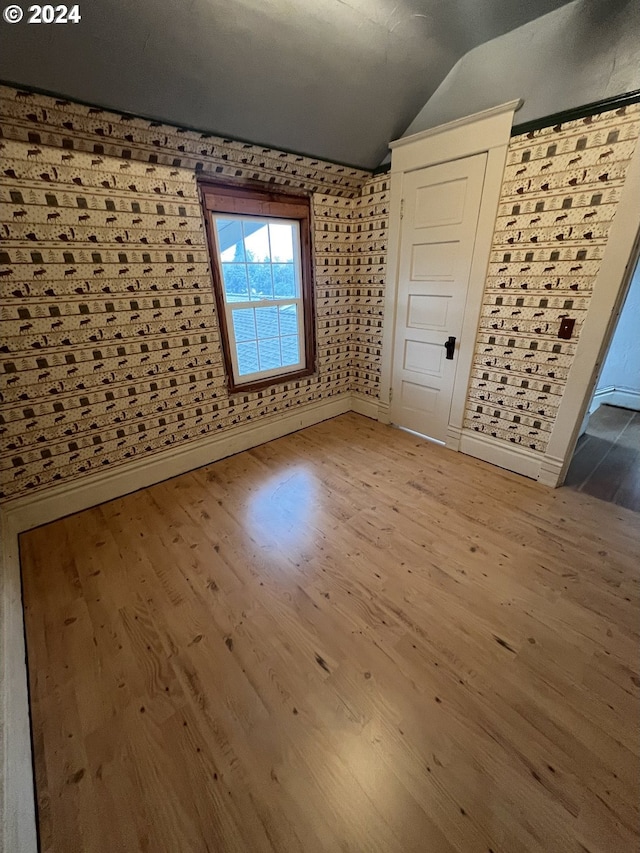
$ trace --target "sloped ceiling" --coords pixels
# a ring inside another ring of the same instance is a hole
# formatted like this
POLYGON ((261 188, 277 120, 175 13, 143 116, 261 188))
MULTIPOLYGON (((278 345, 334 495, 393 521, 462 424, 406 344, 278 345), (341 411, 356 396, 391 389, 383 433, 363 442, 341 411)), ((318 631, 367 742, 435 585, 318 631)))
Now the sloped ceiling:
POLYGON ((468 50, 565 4, 564 0, 232 0, 80 0, 81 21, 77 24, 36 24, 0 22, 0 79, 105 107, 366 168, 375 167, 385 155, 389 141, 400 136, 455 63, 468 50))

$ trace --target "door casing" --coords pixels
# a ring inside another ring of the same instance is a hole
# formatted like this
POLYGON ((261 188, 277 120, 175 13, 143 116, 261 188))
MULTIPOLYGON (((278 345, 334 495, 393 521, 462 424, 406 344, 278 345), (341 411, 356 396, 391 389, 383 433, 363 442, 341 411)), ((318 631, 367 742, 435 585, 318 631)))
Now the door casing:
POLYGON ((401 207, 405 174, 415 170, 487 152, 487 161, 459 349, 446 442, 446 447, 459 450, 465 407, 493 233, 514 113, 523 102, 516 100, 459 120, 396 141, 391 143, 392 155, 390 189, 390 219, 381 376, 381 386, 378 419, 389 424, 389 407, 391 394, 401 236, 401 207))
POLYGON ((583 418, 591 400, 601 365, 606 355, 640 250, 640 144, 637 144, 626 174, 624 186, 610 230, 603 258, 593 288, 590 302, 549 441, 537 478, 542 484, 554 487, 562 485, 575 448, 583 418))

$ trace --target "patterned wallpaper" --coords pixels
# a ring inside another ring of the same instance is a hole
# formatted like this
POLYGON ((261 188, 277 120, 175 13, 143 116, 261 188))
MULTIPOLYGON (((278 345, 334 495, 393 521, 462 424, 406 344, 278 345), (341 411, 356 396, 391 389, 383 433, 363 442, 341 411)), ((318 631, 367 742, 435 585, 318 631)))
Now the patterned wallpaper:
POLYGON ((362 184, 369 176, 368 172, 252 144, 233 141, 216 136, 78 104, 0 85, 0 127, 4 138, 29 142, 32 148, 43 145, 143 162, 200 172, 223 179, 250 179, 339 196, 358 197, 362 184))
POLYGON ((389 209, 389 179, 387 174, 370 179, 363 187, 360 197, 353 201, 351 230, 354 238, 351 248, 352 255, 351 302, 351 387, 355 393, 378 400, 379 392, 384 312, 384 300, 389 209))
POLYGON ((640 104, 629 106, 511 138, 492 247, 464 426, 544 453, 568 376, 621 191, 640 128, 640 104), (558 339, 559 322, 566 317, 576 321, 572 340, 558 339))
MULTIPOLYGON (((379 395, 389 197, 388 177, 83 106, 0 86, 0 278, 3 333, 0 360, 1 500, 116 466, 220 430, 350 391, 374 401, 379 395), (250 394, 227 394, 196 180, 199 172, 239 181, 249 179, 313 192, 318 371, 315 376, 250 394)), ((636 105, 512 138, 510 146, 486 285, 465 426, 541 452, 546 447, 640 125, 640 107, 636 105), (563 315, 577 319, 572 341, 560 341, 556 333, 563 315)))
MULTIPOLYGON (((351 390, 351 301, 360 277, 351 264, 352 226, 349 220, 368 173, 254 146, 212 138, 37 95, 0 88, 1 219, 0 272, 3 331, 0 362, 2 451, 0 455, 1 498, 5 499, 113 466, 247 421, 351 390), (256 393, 227 395, 196 180, 198 171, 227 179, 248 179, 313 190, 318 369, 316 376, 256 393)), ((365 371, 367 387, 375 387, 374 367, 365 371)), ((367 226, 363 247, 374 245, 367 226)), ((375 182, 372 200, 381 194, 375 182)))

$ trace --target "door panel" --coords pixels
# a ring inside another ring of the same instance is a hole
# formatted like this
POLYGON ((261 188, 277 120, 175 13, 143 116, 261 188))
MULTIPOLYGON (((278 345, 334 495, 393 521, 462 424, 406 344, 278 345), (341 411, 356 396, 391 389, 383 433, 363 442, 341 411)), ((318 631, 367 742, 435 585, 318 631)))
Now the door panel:
POLYGON ((430 184, 416 188, 414 211, 414 224, 418 227, 432 227, 440 225, 458 224, 463 220, 466 192, 466 179, 444 181, 439 184, 430 184))
POLYGON ((391 421, 442 442, 446 439, 457 359, 447 360, 444 345, 449 336, 460 337, 468 287, 486 163, 486 153, 408 173, 403 178, 404 217, 402 221, 392 388, 391 421))
POLYGON ((442 360, 444 356, 444 349, 438 345, 414 340, 407 340, 405 344, 405 357, 403 366, 405 370, 438 376, 442 376, 442 360))
POLYGON ((413 293, 409 295, 407 326, 416 329, 444 329, 447 324, 451 296, 442 296, 431 294, 413 293))
POLYGON ((437 404, 437 391, 421 384, 403 381, 401 385, 401 396, 403 403, 403 407, 408 411, 415 413, 418 417, 425 414, 429 415, 434 412, 437 404))
POLYGON ((412 281, 451 281, 453 277, 456 259, 459 253, 459 242, 415 243, 411 246, 412 257, 411 262, 410 275, 412 281))

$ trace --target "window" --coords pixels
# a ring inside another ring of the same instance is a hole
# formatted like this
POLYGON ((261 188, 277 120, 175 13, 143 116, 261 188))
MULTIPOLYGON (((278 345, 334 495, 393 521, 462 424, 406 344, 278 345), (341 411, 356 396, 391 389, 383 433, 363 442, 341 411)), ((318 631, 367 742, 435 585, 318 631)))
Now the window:
POLYGON ((201 182, 201 192, 205 214, 223 348, 230 390, 244 389, 251 390, 310 374, 314 371, 315 352, 310 234, 310 204, 307 198, 249 189, 227 187, 201 182))

